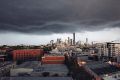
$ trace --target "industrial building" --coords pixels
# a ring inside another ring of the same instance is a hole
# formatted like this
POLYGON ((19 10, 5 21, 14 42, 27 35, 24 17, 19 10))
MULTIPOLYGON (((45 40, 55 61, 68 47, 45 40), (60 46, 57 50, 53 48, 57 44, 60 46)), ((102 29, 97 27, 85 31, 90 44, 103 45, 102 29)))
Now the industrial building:
POLYGON ((0 78, 2 76, 6 76, 10 75, 10 69, 14 68, 16 65, 16 63, 7 61, 8 62, 0 62, 0 78))
POLYGON ((94 80, 116 80, 120 79, 120 67, 115 64, 114 62, 108 61, 109 62, 97 61, 96 59, 92 59, 92 60, 87 57, 89 56, 85 56, 81 55, 82 56, 78 56, 77 59, 77 60, 79 67, 83 67, 86 72, 93 77, 94 80))
POLYGON ((51 54, 49 55, 44 55, 42 58, 42 64, 64 64, 65 58, 65 57, 66 56, 62 55, 58 54, 60 55, 54 54, 55 55, 51 54))
POLYGON ((4 62, 6 60, 7 56, 6 51, 7 53, 7 49, 0 49, 0 62, 4 62))
POLYGON ((109 77, 114 77, 119 75, 120 73, 120 68, 114 65, 112 65, 108 63, 100 62, 96 61, 98 62, 92 62, 86 63, 85 67, 84 67, 88 73, 89 73, 93 76, 95 76, 93 77, 97 80, 110 80, 105 78, 109 77))
POLYGON ((31 60, 40 60, 40 56, 43 54, 43 50, 41 49, 24 49, 20 50, 13 50, 12 54, 13 56, 13 60, 15 61, 20 60, 24 61, 31 60))
POLYGON ((4 62, 6 59, 6 55, 0 55, 0 62, 4 62))
POLYGON ((18 76, 16 77, 20 76, 18 77, 24 76, 39 77, 45 77, 50 76, 48 77, 52 76, 50 77, 54 76, 63 77, 67 77, 68 72, 69 72, 67 68, 64 64, 42 64, 41 66, 41 62, 37 61, 31 61, 33 62, 29 61, 30 62, 24 62, 23 64, 16 66, 13 70, 12 68, 10 72, 11 76, 15 76, 13 77, 18 76))

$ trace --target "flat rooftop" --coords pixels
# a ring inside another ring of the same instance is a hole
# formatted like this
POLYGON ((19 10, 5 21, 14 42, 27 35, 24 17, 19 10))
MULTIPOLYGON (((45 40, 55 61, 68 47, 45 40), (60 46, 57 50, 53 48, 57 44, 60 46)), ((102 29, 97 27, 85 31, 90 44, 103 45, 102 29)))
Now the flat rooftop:
POLYGON ((42 66, 40 61, 27 61, 29 62, 24 62, 24 63, 15 67, 15 69, 23 68, 26 69, 24 68, 29 69, 33 69, 33 72, 55 72, 53 71, 58 72, 68 72, 68 70, 66 66, 67 65, 61 64, 42 64, 42 66))
POLYGON ((16 66, 16 68, 33 68, 40 67, 41 66, 41 62, 39 61, 26 61, 28 62, 24 62, 23 64, 16 66))
POLYGON ((97 75, 102 75, 106 74, 115 73, 120 71, 120 68, 117 67, 112 65, 111 65, 104 67, 100 68, 92 69, 97 75))
POLYGON ((70 77, 2 77, 0 80, 74 80, 70 77))
POLYGON ((0 62, 0 67, 4 67, 4 66, 12 64, 14 62, 7 61, 5 62, 0 62))
POLYGON ((88 58, 88 56, 86 55, 77 55, 77 60, 79 61, 80 60, 89 61, 88 58))
POLYGON ((40 71, 43 72, 41 71, 46 72, 55 72, 53 71, 58 72, 68 72, 68 71, 67 67, 63 64, 44 64, 40 67, 35 68, 33 72, 38 72, 40 71))
POLYGON ((64 56, 64 54, 62 53, 52 53, 48 54, 45 54, 45 56, 64 56))
POLYGON ((92 61, 94 62, 90 62, 85 65, 88 67, 94 72, 98 75, 102 75, 106 74, 115 73, 119 71, 120 71, 120 68, 117 67, 113 65, 111 65, 107 63, 95 61, 96 62, 92 61))
POLYGON ((91 69, 101 68, 109 66, 110 64, 99 61, 88 61, 86 65, 87 66, 91 69))

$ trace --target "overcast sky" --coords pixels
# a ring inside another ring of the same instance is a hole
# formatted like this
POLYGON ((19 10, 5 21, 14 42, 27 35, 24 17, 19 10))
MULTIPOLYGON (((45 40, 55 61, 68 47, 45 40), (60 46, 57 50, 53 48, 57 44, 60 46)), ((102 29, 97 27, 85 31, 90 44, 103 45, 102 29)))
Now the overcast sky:
POLYGON ((88 37, 90 41, 108 41, 113 40, 120 39, 119 32, 120 34, 120 0, 0 0, 0 44, 44 44, 48 43, 51 39, 61 38, 66 39, 69 35, 72 39, 72 33, 75 32, 77 33, 77 40, 84 40, 86 36, 87 37, 88 37))

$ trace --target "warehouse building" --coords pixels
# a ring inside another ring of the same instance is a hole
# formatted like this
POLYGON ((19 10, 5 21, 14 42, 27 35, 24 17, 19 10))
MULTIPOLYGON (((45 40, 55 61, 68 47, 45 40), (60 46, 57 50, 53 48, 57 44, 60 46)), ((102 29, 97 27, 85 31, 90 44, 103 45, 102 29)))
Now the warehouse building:
POLYGON ((16 61, 20 60, 24 61, 28 61, 33 60, 31 61, 36 60, 40 60, 41 55, 43 54, 43 50, 41 49, 23 49, 21 50, 13 50, 12 55, 13 53, 13 60, 16 61))
POLYGON ((0 78, 2 76, 6 76, 10 75, 10 69, 14 68, 16 65, 17 64, 12 62, 6 61, 8 62, 0 62, 0 78))
POLYGON ((43 76, 45 77, 50 76, 48 77, 52 76, 65 77, 66 77, 69 71, 68 71, 67 67, 63 64, 43 64, 42 66, 40 61, 28 61, 30 62, 26 62, 18 66, 13 69, 11 69, 10 73, 11 71, 11 76, 28 76, 37 77, 41 76, 42 77, 43 76))
MULTIPOLYGON (((86 65, 84 67, 86 71, 90 74, 92 75, 90 76, 94 76, 95 80, 112 80, 112 78, 119 78, 117 77, 120 76, 120 68, 116 66, 112 65, 108 63, 101 62, 95 61, 93 61, 91 62, 86 63, 86 65), (111 77, 112 77, 111 79, 107 79, 111 77)), ((116 80, 118 79, 115 79, 116 80)), ((113 79, 113 80, 114 80, 114 79, 113 79)))
POLYGON ((64 64, 65 58, 65 56, 64 55, 56 54, 51 54, 49 55, 44 55, 42 58, 42 64, 64 64))

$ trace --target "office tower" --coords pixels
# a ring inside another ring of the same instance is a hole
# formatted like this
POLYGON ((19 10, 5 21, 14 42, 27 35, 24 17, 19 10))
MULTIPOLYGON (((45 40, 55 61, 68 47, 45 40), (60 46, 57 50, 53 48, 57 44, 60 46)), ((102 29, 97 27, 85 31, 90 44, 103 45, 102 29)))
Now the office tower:
POLYGON ((85 42, 87 48, 88 46, 88 38, 86 38, 86 44, 85 42))
POLYGON ((68 44, 70 44, 70 37, 68 37, 68 44))
POLYGON ((91 45, 92 43, 92 47, 94 47, 94 42, 92 40, 91 45))
POLYGON ((57 44, 60 44, 61 43, 61 39, 59 37, 57 40, 57 44))
POLYGON ((75 45, 75 33, 73 33, 73 45, 75 45))
POLYGON ((69 43, 68 42, 66 38, 65 40, 65 44, 69 43))
POLYGON ((51 40, 50 43, 52 46, 54 42, 54 40, 51 40))
POLYGON ((70 39, 70 45, 72 45, 73 41, 74 40, 70 39))

